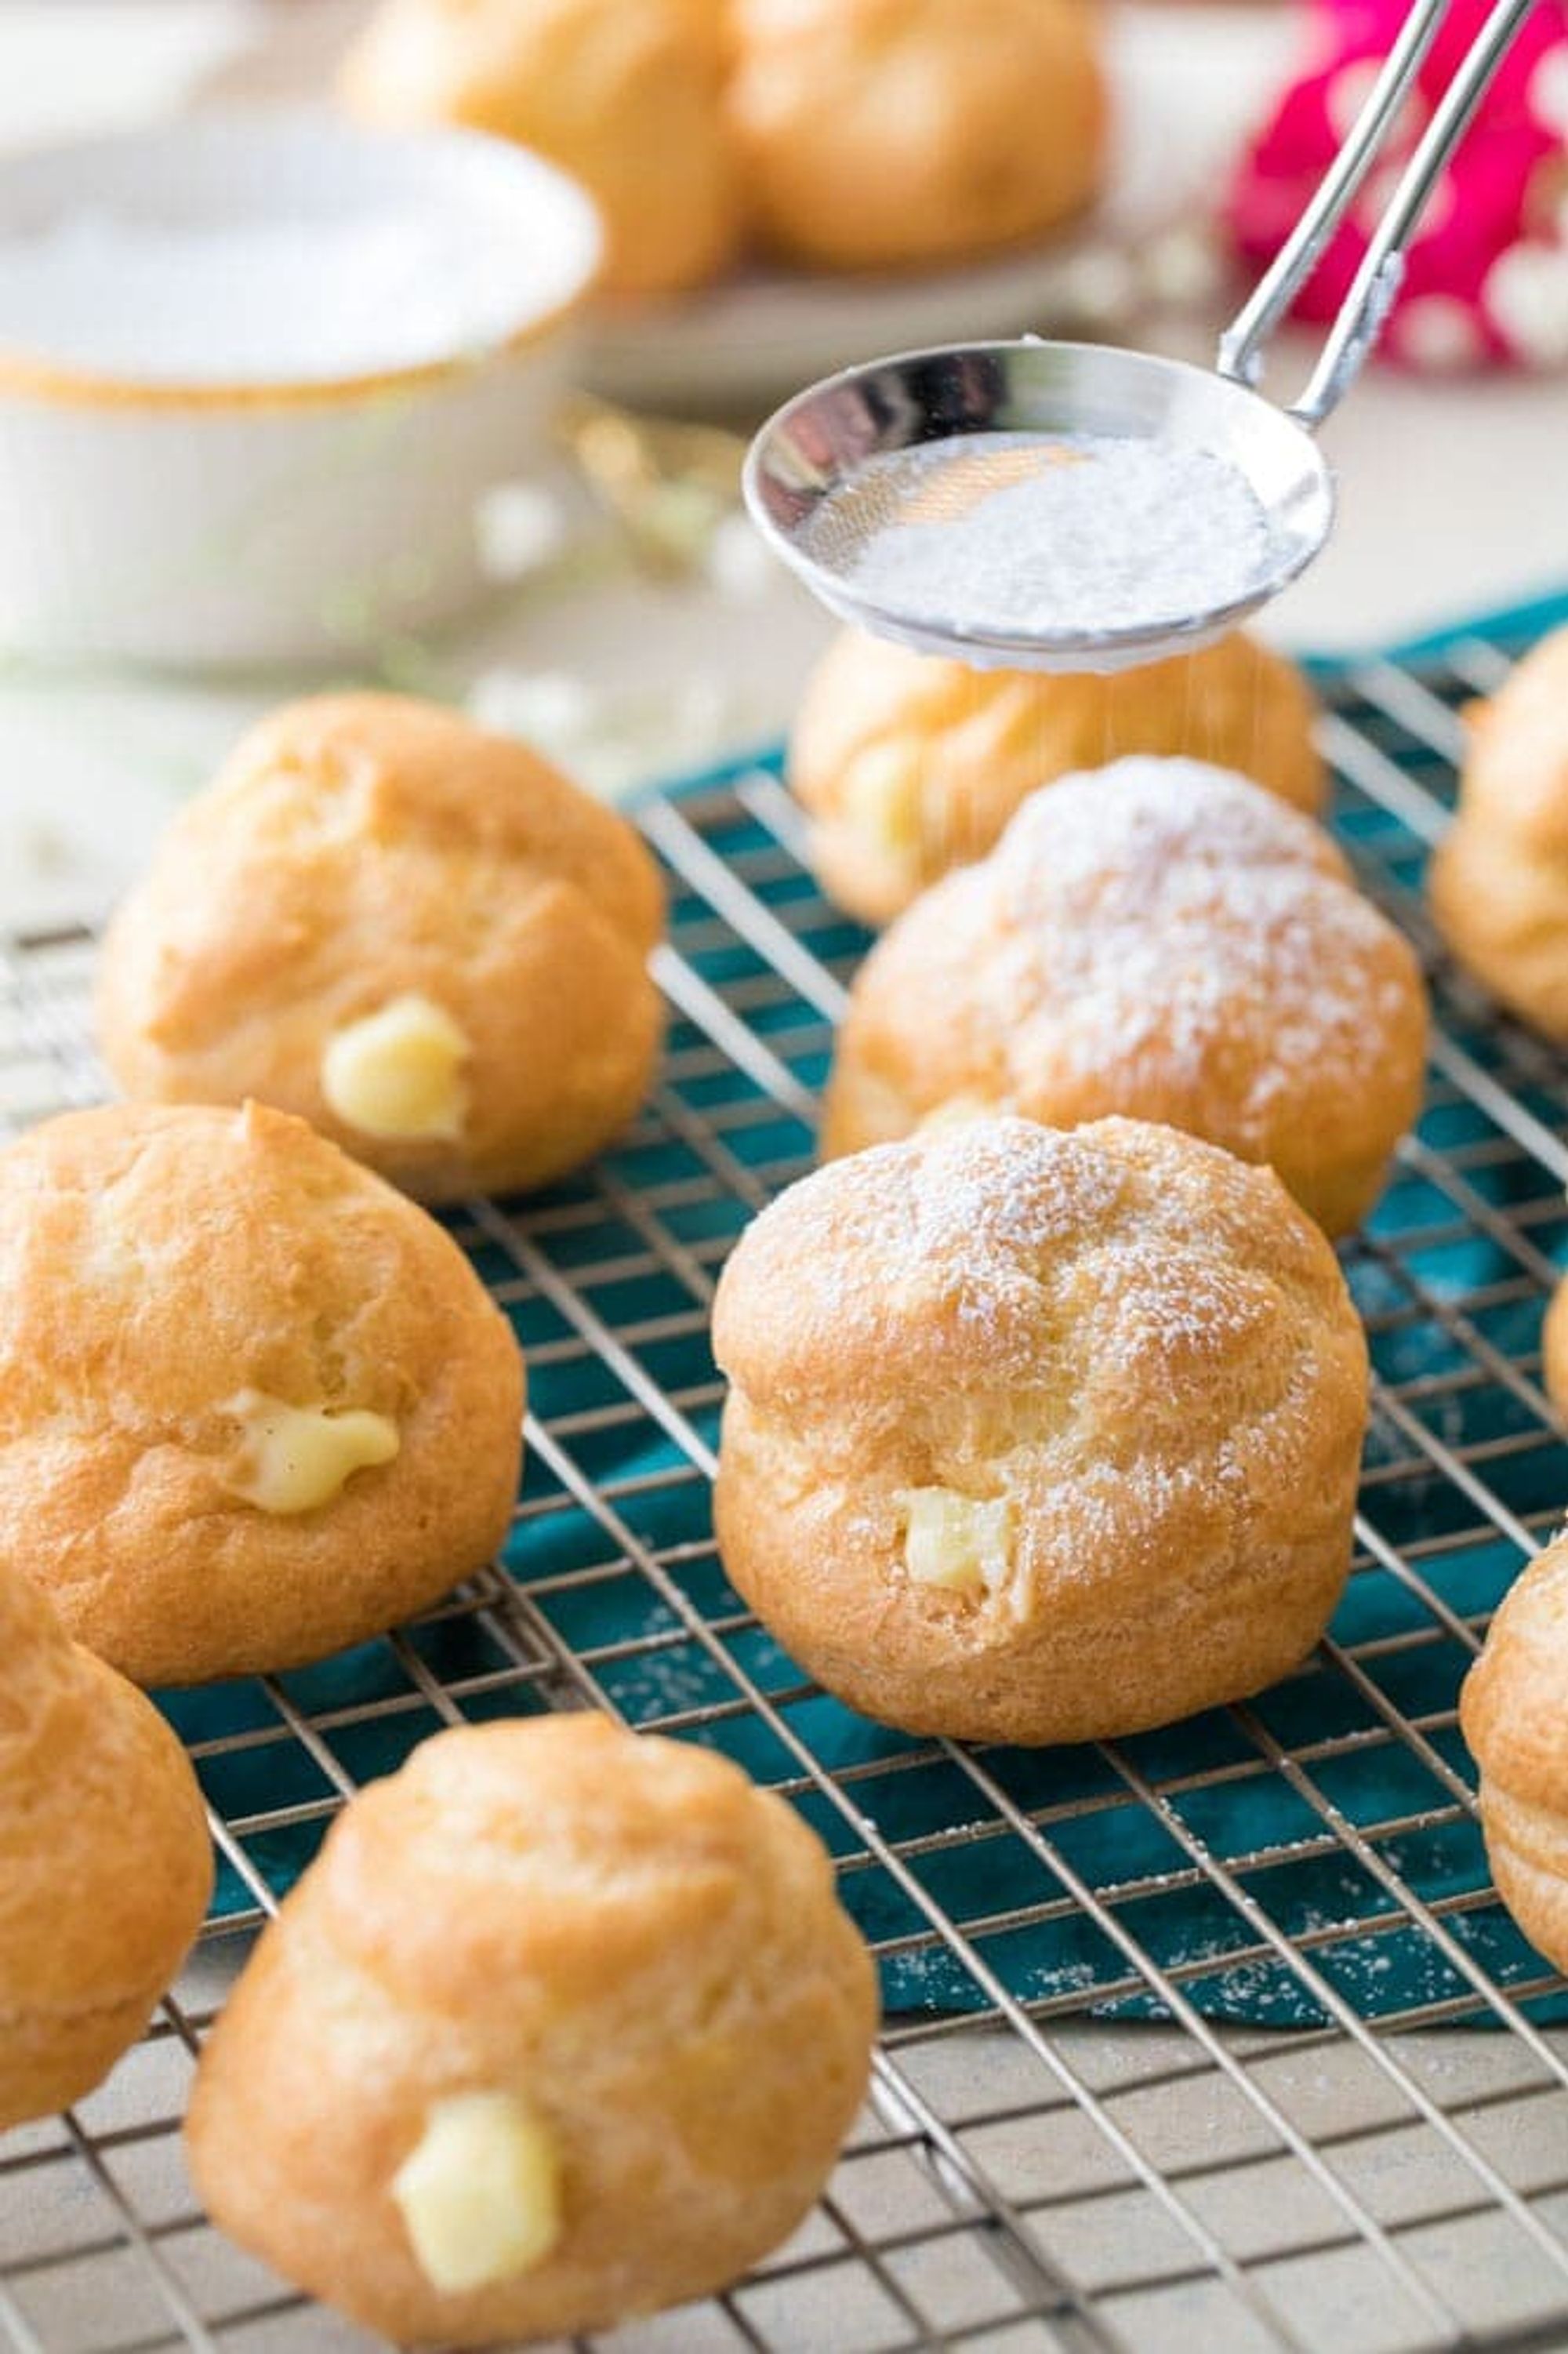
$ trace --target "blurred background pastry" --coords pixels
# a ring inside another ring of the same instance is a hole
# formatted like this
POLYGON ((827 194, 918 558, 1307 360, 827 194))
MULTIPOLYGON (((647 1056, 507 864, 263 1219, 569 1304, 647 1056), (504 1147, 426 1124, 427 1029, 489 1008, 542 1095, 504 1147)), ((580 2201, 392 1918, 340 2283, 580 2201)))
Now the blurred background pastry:
POLYGON ((398 2342, 471 2344, 577 2334, 719 2288, 794 2229, 830 2171, 864 2091, 878 2004, 872 1959, 837 1899, 828 1853, 794 1809, 702 1746, 630 1734, 590 1714, 444 1732, 353 1801, 255 1953, 203 2053, 186 2128, 196 2189, 219 2224, 289 2278, 398 2342))
POLYGON ((1554 1040, 1568 1041, 1568 628, 1542 639, 1519 664, 1495 697, 1469 707, 1457 814, 1429 864, 1428 887, 1433 916, 1451 952, 1506 1007, 1554 1040))
POLYGON ((575 175, 599 203, 607 228, 606 289, 624 295, 671 292, 713 280, 736 256, 745 238, 789 261, 829 269, 895 269, 1016 245, 1074 213, 1097 191, 1106 151, 1106 101, 1092 12, 1078 0, 386 0, 343 61, 340 90, 361 118, 388 125, 459 122, 529 144, 575 175))
MULTIPOLYGON (((1542 0, 1524 17, 1461 145, 1446 168, 1410 239, 1381 344, 1384 359, 1432 374, 1455 374, 1489 364, 1558 367, 1568 358, 1568 218, 1562 201, 1568 175, 1568 105, 1563 97, 1568 13, 1564 0, 1542 0)), ((1225 206, 1228 224, 1249 277, 1270 263, 1322 176, 1407 16, 1404 0, 1315 0, 1302 14, 1296 69, 1272 101, 1235 163, 1225 206)), ((1368 249, 1383 205, 1487 16, 1486 0, 1454 0, 1437 27, 1400 119, 1362 197, 1330 240, 1294 307, 1302 319, 1326 322, 1338 311, 1368 249)))
POLYGON ((181 811, 143 880, 122 904, 104 939, 96 1002, 102 1053, 122 1090, 142 1100, 237 1103, 251 1097, 297 1113, 361 1160, 427 1199, 541 1184, 588 1158, 630 1120, 648 1090, 662 1036, 662 1003, 646 964, 662 927, 662 896, 652 858, 631 828, 517 741, 487 733, 433 705, 387 695, 313 698, 276 714, 238 746, 213 788, 181 811))
POLYGON ((201 1924, 213 1884, 213 1859, 200 1790, 179 1741, 143 1694, 68 1636, 43 1596, 14 1565, 9 1544, 0 1565, 0 2129, 71 2105, 94 2086, 142 2032, 155 2004, 173 1980, 201 1924))
POLYGON ((1272 1175, 1167 1128, 1114 1119, 1067 1133, 989 1118, 837 1161, 790 1187, 752 1224, 726 1265, 715 1310, 715 1353, 731 1383, 722 1432, 715 1523, 727 1575, 796 1661, 852 1706, 907 1731, 1012 1744, 1075 1741, 1129 1733, 1256 1690, 1294 1666, 1321 1633, 1345 1578, 1366 1404, 1366 1343, 1331 1249, 1272 1175))
POLYGON ((740 205, 721 98, 722 25, 716 0, 387 0, 343 62, 341 87, 345 102, 364 120, 394 127, 447 120, 528 144, 574 175, 596 200, 606 229, 605 290, 628 296, 672 292, 712 278, 734 256, 740 236, 740 205))
POLYGON ((734 68, 726 96, 752 230, 764 249, 813 268, 893 269, 1003 248, 1037 234, 1082 207, 1097 189, 1105 154, 1106 106, 1092 13, 1077 0, 732 0, 734 68))
POLYGON ((1108 675, 977 671, 955 661, 918 654, 893 642, 847 629, 836 638, 808 682, 789 739, 788 780, 811 819, 811 860, 821 883, 838 903, 867 923, 885 923, 947 870, 985 855, 1025 798, 1054 779, 1134 754, 1184 755, 1238 771, 1310 815, 1322 806, 1324 767, 1313 743, 1314 703, 1302 673, 1290 661, 1242 632, 1196 653, 1108 675))
POLYGON ((139 1683, 182 1684, 298 1665, 387 1629, 486 1563, 508 1527, 521 1457, 522 1363, 510 1329, 454 1242, 424 1213, 293 1118, 250 1104, 241 1110, 122 1105, 59 1116, 0 1152, 0 1544, 51 1597, 69 1632, 139 1683))
POLYGON ((910 1133, 927 1120, 1010 1109, 1059 1128, 1116 1113, 1169 1123, 1273 1168, 1330 1235, 1351 1227, 1378 1196, 1390 1154, 1419 1106, 1427 1023, 1418 960, 1400 932, 1351 885, 1343 856, 1319 827, 1242 778, 1188 760, 1132 758, 1050 786, 1026 801, 988 859, 950 875, 904 912, 858 971, 840 1033, 823 1108, 822 1150, 831 1156, 910 1133))

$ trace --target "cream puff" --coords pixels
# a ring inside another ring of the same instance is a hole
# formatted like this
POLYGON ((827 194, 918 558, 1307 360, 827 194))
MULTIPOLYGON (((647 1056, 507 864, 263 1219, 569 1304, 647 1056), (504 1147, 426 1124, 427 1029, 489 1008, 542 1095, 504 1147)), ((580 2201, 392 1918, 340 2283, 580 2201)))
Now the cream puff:
POLYGON ((174 1979, 201 1925, 211 1893, 214 1869, 201 1793, 181 1744, 143 1694, 69 1638, 42 1594, 7 1561, 0 1561, 0 2130, 73 2104, 97 2084, 144 2028, 154 2005, 174 1979))
POLYGON ((1085 206, 1099 188, 1107 148, 1107 105, 1094 15, 1077 0, 734 0, 731 17, 735 62, 726 97, 754 234, 763 247, 792 261, 835 270, 890 269, 947 260, 1028 240, 1085 206))
POLYGON ((1428 886, 1432 914, 1453 956, 1506 1007, 1554 1041, 1568 1042, 1568 628, 1539 642, 1496 695, 1469 708, 1457 815, 1429 864, 1428 886))
POLYGON ((1064 1134, 1019 1119, 980 1119, 849 1157, 794 1184, 751 1225, 726 1267, 714 1311, 715 1356, 730 1382, 722 1428, 715 1524, 726 1575, 795 1661, 853 1708, 911 1733, 1023 1744, 1128 1734, 1255 1691, 1295 1667, 1322 1633, 1347 1575, 1367 1391, 1367 1346, 1332 1250, 1272 1173, 1168 1128, 1111 1119, 1064 1134))
POLYGON ((1314 700, 1295 664, 1241 633, 1198 652, 1110 675, 976 671, 962 663, 915 653, 890 642, 847 629, 834 642, 809 681, 789 738, 789 781, 810 820, 810 860, 827 895, 867 924, 884 924, 950 868, 986 855, 1024 800, 1047 782, 1134 754, 1188 756, 1236 770, 1298 809, 1315 815, 1324 800, 1324 769, 1313 744, 1314 700))
POLYGON ((487 734, 440 707, 397 696, 361 694, 315 698, 281 710, 242 741, 212 789, 185 807, 108 929, 100 966, 96 1014, 102 1054, 122 1092, 139 1100, 236 1103, 251 1097, 300 1115, 359 1159, 425 1199, 542 1185, 592 1155, 630 1120, 648 1089, 662 1038, 662 1004, 646 963, 662 928, 662 892, 651 856, 626 821, 581 792, 520 743, 487 734))
POLYGON ((1488 1855, 1498 1893, 1527 1938, 1559 1969, 1568 1969, 1568 1536, 1560 1535, 1512 1585, 1492 1621, 1483 1651, 1467 1677, 1460 1698, 1460 1727, 1479 1769, 1478 1798, 1488 1855))
POLYGON ((258 1946, 202 2055, 185 2132, 193 2179, 217 2222, 289 2279, 392 2339, 452 2345, 575 2335, 718 2289, 795 2228, 824 2181, 864 2092, 877 2007, 871 1957, 836 1898, 830 1858, 800 1817, 711 1750, 621 1732, 595 1715, 493 1723, 440 1734, 353 1801, 258 1946))
POLYGON ((448 121, 533 147, 577 179, 598 204, 606 235, 605 289, 630 296, 672 292, 710 280, 729 261, 740 239, 741 210, 732 143, 724 111, 725 27, 715 0, 385 0, 344 59, 339 86, 345 104, 363 120, 397 129, 448 121))
POLYGON ((297 1665, 390 1628, 488 1561, 510 1522, 521 1454, 522 1364, 511 1331, 454 1242, 429 1215, 293 1118, 268 1109, 117 1106, 64 1115, 28 1132, 0 1154, 0 1546, 51 1598, 69 1633, 137 1682, 173 1685, 297 1665))
POLYGON ((1560 1279, 1545 1312, 1542 1332, 1542 1373, 1545 1388, 1559 1415, 1568 1418, 1568 1279, 1560 1279))
POLYGON ((1330 1235, 1351 1228, 1377 1198, 1391 1152, 1420 1105, 1427 1013, 1418 963, 1405 939, 1351 884, 1342 856, 1321 829, 1242 778, 1188 760, 1130 759, 1054 784, 1026 801, 989 858, 948 875, 907 909, 878 942, 854 981, 823 1108, 822 1151, 831 1156, 910 1133, 929 1119, 1009 1109, 1059 1128, 1112 1114, 1170 1123, 1274 1169, 1330 1235))

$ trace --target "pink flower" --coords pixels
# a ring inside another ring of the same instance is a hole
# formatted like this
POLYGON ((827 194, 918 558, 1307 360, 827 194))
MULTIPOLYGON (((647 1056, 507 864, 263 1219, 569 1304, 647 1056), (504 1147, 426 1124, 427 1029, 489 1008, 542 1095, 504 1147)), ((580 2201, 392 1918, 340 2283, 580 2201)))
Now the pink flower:
MULTIPOLYGON (((1409 249, 1405 279, 1383 338, 1384 354, 1411 366, 1448 368, 1494 361, 1540 366, 1568 364, 1568 0, 1538 0, 1418 226, 1409 249)), ((1314 0, 1308 55, 1238 164, 1224 207, 1226 224, 1243 260, 1255 274, 1270 262, 1310 197, 1404 21, 1402 0, 1314 0)), ((1296 305, 1296 316, 1319 322, 1333 316, 1345 297, 1398 173, 1486 15, 1486 0, 1456 0, 1392 141, 1296 305)))

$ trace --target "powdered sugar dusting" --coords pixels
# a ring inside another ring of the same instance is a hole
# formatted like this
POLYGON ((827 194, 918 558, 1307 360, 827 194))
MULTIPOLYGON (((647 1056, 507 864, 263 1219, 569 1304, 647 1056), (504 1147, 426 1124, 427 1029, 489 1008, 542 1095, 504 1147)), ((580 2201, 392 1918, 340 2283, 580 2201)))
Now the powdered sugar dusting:
POLYGON ((945 1302, 959 1332, 976 1334, 999 1352, 1010 1329, 1026 1356, 1037 1307, 1042 1264, 1115 1218, 1128 1179, 1113 1160, 1083 1141, 1016 1119, 981 1121, 863 1152, 816 1172, 764 1212, 744 1239, 731 1268, 773 1246, 796 1293, 793 1323, 816 1346, 856 1320, 900 1320, 923 1303, 945 1302))
POLYGON ((1113 1213, 1127 1186, 1115 1162, 1077 1138, 1049 1134, 1021 1122, 1003 1121, 960 1128, 928 1140, 912 1170, 914 1218, 911 1242, 923 1262, 1001 1268, 1035 1264, 1053 1246, 1093 1230, 1113 1213))
POLYGON ((1253 1551, 1266 1562, 1275 1500, 1298 1490, 1304 1536, 1349 1519, 1361 1421, 1366 1360, 1359 1325, 1329 1246, 1267 1175, 1192 1137, 1139 1122, 1109 1119, 1068 1133, 1004 1119, 932 1131, 836 1161, 792 1188, 758 1219, 725 1271, 715 1320, 715 1354, 733 1382, 723 1450, 728 1475, 777 1512, 812 1565, 893 1613, 906 1587, 907 1491, 933 1486, 969 1500, 1011 1499, 1013 1559, 1006 1584, 940 1636, 979 1653, 1049 1638, 1052 1597, 1084 1588, 1113 1614, 1224 1579, 1254 1585, 1253 1551))
POLYGON ((1213 451, 1170 442, 1097 435, 1005 433, 970 436, 886 454, 860 468, 843 493, 822 502, 806 544, 871 605, 911 621, 973 635, 1052 636, 1174 625, 1244 604, 1263 592, 1277 566, 1274 535, 1263 507, 1239 468, 1213 451))
POLYGON ((939 1410, 951 1417, 960 1394, 1013 1390, 1022 1415, 1038 1414, 1040 1384, 1059 1384, 1065 1365, 1077 1368, 1060 1394, 1063 1411, 1092 1408, 1091 1388, 1128 1392, 1224 1358, 1276 1324, 1288 1254, 1258 1193, 1269 1181, 1194 1139, 1137 1123, 1111 1122, 1069 1133, 1003 1118, 935 1131, 837 1161, 792 1188, 755 1222, 726 1270, 715 1329, 720 1363, 745 1384, 757 1373, 756 1354, 810 1372, 811 1396, 831 1394, 841 1376, 863 1390, 868 1358, 894 1392, 918 1392, 925 1369, 944 1368, 939 1410), (749 1296, 742 1348, 732 1348, 731 1295, 749 1296))
POLYGON ((1095 880, 1112 867, 1142 887, 1155 885, 1175 861, 1219 872, 1287 865, 1343 875, 1345 863, 1327 834, 1313 822, 1239 774, 1196 758, 1137 755, 1062 779, 1025 801, 1012 820, 993 855, 996 864, 1022 881, 1039 871, 1063 888, 1095 880))
POLYGON ((988 1006, 1021 1098, 1052 1080, 1090 1081, 1109 1070, 1146 1089, 1150 1118, 1212 1087, 1220 1093, 1229 1144, 1264 1154, 1277 1108, 1310 1095, 1330 1070, 1368 1075, 1381 1068, 1389 1030, 1408 1018, 1412 965, 1388 922, 1343 879, 1340 856, 1315 826, 1242 779, 1193 761, 1136 758, 1052 786, 1024 805, 991 859, 948 885, 944 905, 906 919, 903 952, 919 954, 922 928, 974 944, 968 991, 988 1006))

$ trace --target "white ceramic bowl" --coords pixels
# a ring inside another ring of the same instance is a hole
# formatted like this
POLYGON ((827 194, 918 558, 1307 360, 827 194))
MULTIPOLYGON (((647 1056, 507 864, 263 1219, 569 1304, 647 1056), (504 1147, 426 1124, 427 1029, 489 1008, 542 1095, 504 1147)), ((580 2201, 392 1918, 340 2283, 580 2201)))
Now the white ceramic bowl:
POLYGON ((323 115, 261 112, 194 119, 0 160, 0 647, 36 655, 203 664, 319 661, 451 616, 481 589, 474 514, 483 490, 541 459, 567 352, 566 328, 599 267, 598 217, 576 185, 530 153, 468 132, 376 134, 323 115))

